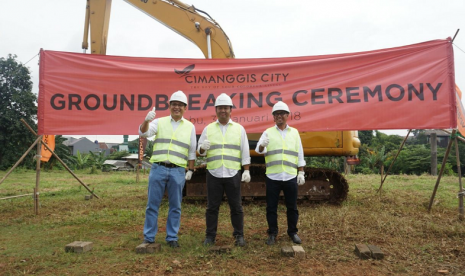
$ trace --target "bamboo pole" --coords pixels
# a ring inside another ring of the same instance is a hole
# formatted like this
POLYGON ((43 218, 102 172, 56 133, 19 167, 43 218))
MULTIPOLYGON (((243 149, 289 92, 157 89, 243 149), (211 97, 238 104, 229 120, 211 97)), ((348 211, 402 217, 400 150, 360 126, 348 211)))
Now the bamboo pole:
MULTIPOLYGON (((465 142, 465 139, 461 137, 457 136, 459 137, 455 137, 462 142, 465 142)), ((453 133, 447 130, 442 129, 442 131, 448 133, 448 134, 452 134, 453 133)))
POLYGON ((384 176, 384 177, 381 182, 380 186, 377 192, 378 193, 380 193, 382 188, 383 184, 385 181, 391 169, 397 158, 405 143, 411 131, 411 129, 410 129, 407 134, 402 143, 396 155, 390 165, 384 176))
MULTIPOLYGON (((449 153, 450 153, 451 146, 454 140, 455 139, 450 139, 445 155, 442 162, 441 169, 438 176, 430 201, 428 209, 428 212, 432 211, 431 210, 435 195, 441 179, 449 153)), ((455 136, 455 135, 457 131, 455 128, 452 132, 451 136, 455 136)))
POLYGON ((459 199, 459 220, 463 220, 464 218, 464 214, 463 195, 463 188, 461 178, 461 171, 459 154, 458 141, 457 137, 455 137, 455 145, 456 153, 457 167, 457 171, 459 179, 459 195, 458 193, 459 199))
POLYGON ((8 176, 23 160, 32 149, 41 139, 41 137, 38 137, 35 141, 28 149, 23 155, 15 164, 7 173, 0 181, 0 185, 8 176))
MULTIPOLYGON (((72 171, 56 154, 53 150, 51 150, 49 146, 45 143, 42 144, 52 153, 52 154, 65 168, 81 185, 85 187, 87 191, 88 191, 94 196, 98 199, 100 199, 94 192, 75 175, 72 171)), ((35 135, 37 135, 35 131, 22 119, 21 120, 31 132, 35 135)))
MULTIPOLYGON (((34 206, 35 214, 38 215, 39 213, 39 192, 40 174, 41 154, 41 144, 46 144, 41 142, 40 140, 37 144, 36 165, 36 185, 34 191, 34 206)), ((39 138, 42 140, 43 136, 44 135, 40 135, 39 138)))
POLYGON ((34 196, 34 193, 30 193, 32 194, 24 194, 22 195, 12 196, 1 198, 0 199, 1 200, 11 199, 16 198, 28 196, 32 196, 30 195, 34 196))

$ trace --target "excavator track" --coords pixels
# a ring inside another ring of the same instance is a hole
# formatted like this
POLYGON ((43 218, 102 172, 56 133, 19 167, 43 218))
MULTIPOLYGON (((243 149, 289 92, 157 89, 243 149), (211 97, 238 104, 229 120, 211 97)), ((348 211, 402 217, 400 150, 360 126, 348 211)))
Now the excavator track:
MULTIPOLYGON (((298 197, 317 202, 327 202, 333 204, 339 204, 346 200, 348 192, 348 184, 346 179, 339 172, 329 169, 324 169, 305 167, 306 183, 298 187, 298 197)), ((251 182, 247 183, 242 183, 241 190, 242 196, 246 199, 256 199, 265 198, 266 194, 265 173, 266 169, 263 164, 258 164, 254 165, 250 165, 251 182)), ((185 196, 199 199, 206 198, 207 194, 206 183, 206 165, 197 166, 190 181, 186 182, 185 196)))

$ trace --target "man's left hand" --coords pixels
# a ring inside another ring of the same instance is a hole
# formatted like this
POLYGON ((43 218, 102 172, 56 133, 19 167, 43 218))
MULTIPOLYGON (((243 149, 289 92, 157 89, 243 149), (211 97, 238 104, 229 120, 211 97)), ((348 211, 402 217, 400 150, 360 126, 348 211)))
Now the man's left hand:
POLYGON ((305 184, 305 172, 303 171, 299 171, 297 178, 297 183, 299 186, 305 184))
POLYGON ((191 178, 193 173, 194 172, 190 170, 186 172, 185 179, 187 181, 191 180, 191 178))
POLYGON ((249 183, 251 179, 250 173, 249 170, 244 170, 243 174, 242 172, 242 177, 241 181, 244 182, 249 183))

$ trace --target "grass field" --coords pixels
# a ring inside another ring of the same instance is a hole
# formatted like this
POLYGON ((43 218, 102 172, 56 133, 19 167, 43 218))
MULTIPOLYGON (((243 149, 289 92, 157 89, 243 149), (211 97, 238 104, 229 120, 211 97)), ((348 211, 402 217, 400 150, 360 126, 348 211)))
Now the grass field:
MULTIPOLYGON (((165 245, 165 224, 168 206, 165 200, 162 205, 159 221, 160 229, 155 241, 162 244, 162 251, 147 255, 135 254, 135 247, 141 243, 146 201, 147 175, 142 175, 140 182, 136 184, 136 175, 131 172, 90 174, 86 171, 78 171, 77 175, 102 199, 85 200, 86 190, 66 171, 41 172, 39 216, 34 214, 32 196, 0 200, 0 275, 116 275, 292 275, 440 275, 437 270, 447 270, 450 275, 465 275, 465 221, 458 220, 458 177, 442 177, 431 214, 427 209, 436 179, 432 176, 389 176, 385 182, 382 195, 375 194, 380 182, 380 175, 347 175, 350 186, 348 199, 340 206, 299 202, 299 234, 303 241, 306 258, 301 260, 280 256, 281 246, 292 245, 286 235, 285 207, 281 204, 279 210, 280 234, 276 246, 265 246, 266 230, 265 203, 258 201, 244 203, 246 248, 234 248, 230 253, 219 255, 210 253, 202 245, 205 229, 205 201, 187 201, 183 203, 181 228, 179 235, 180 248, 174 250, 165 245), (386 254, 384 260, 360 260, 353 252, 356 243, 374 244, 386 254), (83 254, 65 253, 64 245, 78 240, 94 242, 93 250, 83 254)), ((17 169, 0 186, 0 198, 22 194, 31 193, 35 184, 35 172, 17 169)), ((218 245, 233 245, 233 240, 227 204, 223 204, 220 211, 218 245)), ((0 179, 5 175, 6 171, 0 171, 0 179)))

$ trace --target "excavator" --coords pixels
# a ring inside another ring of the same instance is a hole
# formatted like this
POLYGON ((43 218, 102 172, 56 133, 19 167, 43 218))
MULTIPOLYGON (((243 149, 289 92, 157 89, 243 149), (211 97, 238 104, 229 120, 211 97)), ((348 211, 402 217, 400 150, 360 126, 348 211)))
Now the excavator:
MULTIPOLYGON (((124 0, 198 46, 206 58, 235 58, 231 42, 219 24, 205 12, 176 0, 124 0)), ((355 165, 361 163, 357 156, 360 145, 357 131, 328 131, 324 132, 300 132, 305 157, 318 156, 344 156, 347 165, 355 165)), ((349 185, 343 175, 334 170, 329 169, 305 167, 306 183, 299 187, 299 197, 312 201, 319 201, 339 204, 347 198, 349 185)), ((89 46, 88 39, 90 30, 91 46, 91 54, 106 54, 107 41, 112 0, 87 0, 84 33, 82 47, 85 53, 89 46)), ((256 153, 254 149, 262 133, 248 133, 252 163, 250 167, 251 182, 242 184, 241 190, 243 198, 259 198, 265 196, 265 174, 264 157, 256 153)), ((185 196, 197 198, 206 198, 206 180, 205 165, 200 165, 196 169, 192 178, 186 185, 185 196)))

